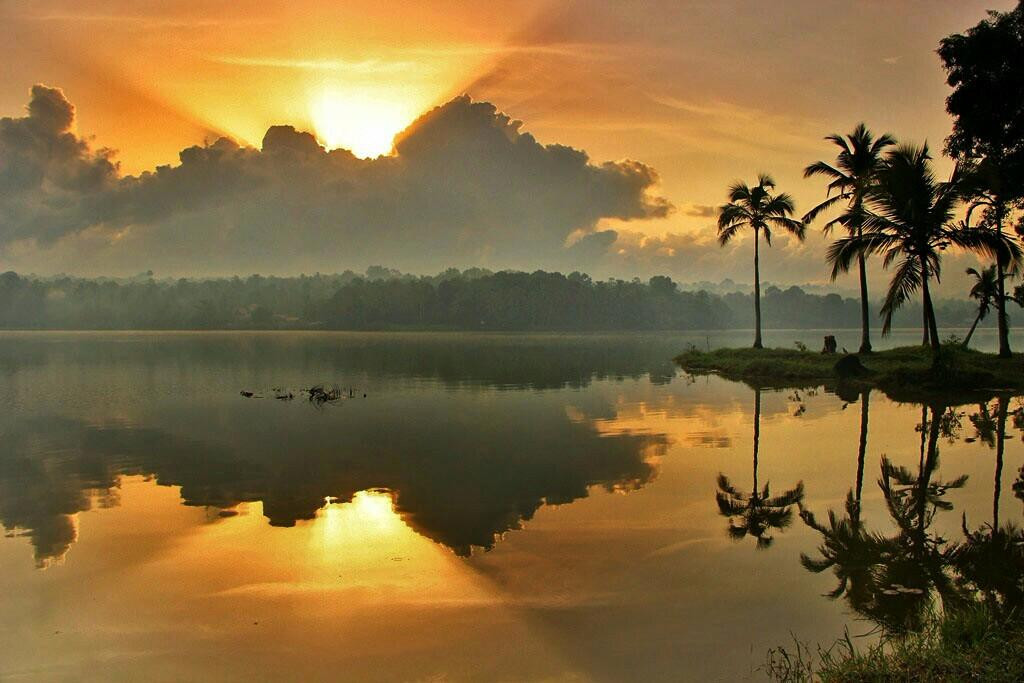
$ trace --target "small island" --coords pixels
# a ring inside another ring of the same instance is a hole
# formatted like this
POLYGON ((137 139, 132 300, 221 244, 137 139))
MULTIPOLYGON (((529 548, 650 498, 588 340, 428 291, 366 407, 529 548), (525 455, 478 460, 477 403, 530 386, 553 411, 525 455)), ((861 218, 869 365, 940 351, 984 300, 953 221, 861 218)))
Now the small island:
POLYGON ((1024 389, 1024 358, 1018 353, 1009 358, 965 348, 958 342, 942 344, 940 355, 934 357, 931 349, 924 346, 910 346, 863 354, 841 354, 819 353, 804 349, 783 349, 726 348, 707 351, 691 348, 674 359, 683 370, 693 376, 716 375, 760 388, 799 388, 822 386, 839 394, 857 394, 865 388, 878 388, 897 401, 926 400, 953 393, 962 398, 965 394, 981 399, 1005 392, 1018 393, 1024 389))

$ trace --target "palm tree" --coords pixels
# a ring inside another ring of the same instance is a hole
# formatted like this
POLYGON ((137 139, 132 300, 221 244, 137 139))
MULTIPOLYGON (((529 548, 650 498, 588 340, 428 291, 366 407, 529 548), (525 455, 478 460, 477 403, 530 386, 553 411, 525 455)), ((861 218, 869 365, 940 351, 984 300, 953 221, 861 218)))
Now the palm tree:
MULTIPOLYGON (((997 159, 987 157, 980 160, 971 160, 965 164, 963 193, 968 202, 968 209, 964 223, 965 227, 969 226, 973 212, 980 210, 981 219, 979 224, 1002 234, 1004 225, 1010 217, 1013 204, 1006 199, 1013 194, 1006 181, 1006 168, 997 159)), ((1010 358, 1012 354, 1009 344, 1009 325, 1005 306, 1007 298, 1005 291, 1005 279, 1013 273, 1007 273, 1004 264, 997 261, 995 265, 998 296, 996 300, 999 343, 999 357, 1010 358)))
POLYGON ((1020 261, 1020 248, 1004 235, 983 227, 967 229, 953 225, 954 214, 960 199, 958 174, 955 170, 950 182, 939 182, 934 175, 927 146, 901 145, 888 153, 868 198, 869 208, 863 223, 862 234, 840 238, 829 247, 826 257, 833 266, 832 277, 847 271, 857 257, 878 252, 884 253, 884 267, 896 266, 882 309, 884 317, 883 334, 889 334, 894 312, 920 289, 922 293, 924 325, 923 344, 930 344, 937 363, 940 349, 936 320, 930 292, 930 281, 941 276, 941 252, 951 245, 984 254, 1008 263, 1020 261))
POLYGON ((978 312, 976 318, 963 342, 963 347, 967 348, 978 323, 987 316, 991 306, 999 296, 997 280, 997 266, 993 265, 980 271, 973 268, 967 268, 965 273, 973 277, 975 281, 968 295, 978 302, 978 312))
POLYGON ((753 489, 749 494, 738 490, 723 473, 718 475, 716 498, 720 513, 729 519, 728 533, 731 538, 739 540, 749 535, 757 539, 756 544, 757 549, 767 549, 774 539, 767 533, 772 529, 783 529, 791 523, 793 505, 801 503, 803 496, 803 484, 799 481, 796 486, 778 496, 771 496, 769 484, 765 483, 763 489, 759 488, 758 475, 758 458, 760 426, 761 389, 755 389, 753 453, 753 489))
MULTIPOLYGON (((802 220, 809 224, 821 213, 842 202, 846 202, 846 210, 838 217, 825 224, 824 231, 828 235, 836 225, 842 225, 851 236, 862 236, 864 217, 864 202, 876 180, 876 176, 883 163, 882 152, 896 142, 888 133, 875 139, 864 123, 859 123, 848 136, 833 134, 825 138, 840 148, 834 165, 819 160, 804 169, 804 178, 821 175, 830 180, 827 189, 827 198, 807 213, 802 220)), ((869 305, 865 259, 865 254, 861 253, 857 257, 859 272, 861 299, 862 337, 859 353, 869 353, 871 349, 869 322, 869 305)))
POLYGON ((805 230, 804 223, 791 217, 795 210, 792 198, 786 193, 771 194, 776 184, 768 174, 759 174, 757 186, 751 187, 738 180, 729 189, 729 203, 719 207, 718 236, 720 245, 725 246, 743 227, 754 230, 754 274, 755 288, 754 295, 756 332, 753 348, 762 349, 759 268, 759 237, 763 234, 766 244, 771 245, 772 229, 781 229, 794 235, 800 240, 804 240, 805 230))

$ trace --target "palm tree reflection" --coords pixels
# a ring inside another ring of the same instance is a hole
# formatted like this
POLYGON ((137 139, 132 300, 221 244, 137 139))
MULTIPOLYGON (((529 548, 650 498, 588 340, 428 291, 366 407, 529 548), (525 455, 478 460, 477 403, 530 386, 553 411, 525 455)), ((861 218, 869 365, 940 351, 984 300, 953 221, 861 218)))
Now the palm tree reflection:
POLYGON ((883 456, 879 484, 889 514, 897 529, 896 534, 886 535, 866 530, 861 514, 860 495, 852 490, 847 497, 845 518, 829 510, 827 524, 821 524, 809 510, 801 508, 801 519, 823 536, 818 558, 802 555, 802 563, 809 571, 818 572, 831 568, 840 583, 828 595, 833 598, 845 596, 852 609, 875 622, 888 632, 902 632, 919 628, 928 609, 938 597, 944 606, 962 601, 962 592, 949 571, 958 547, 931 531, 936 512, 952 509, 952 504, 943 499, 948 491, 965 485, 966 475, 944 483, 936 477, 939 455, 938 443, 940 435, 953 435, 957 424, 956 415, 946 411, 944 406, 933 405, 922 408, 921 451, 916 474, 883 456))
POLYGON ((813 514, 800 504, 800 516, 805 523, 822 534, 823 544, 819 549, 822 557, 818 560, 801 552, 801 563, 810 571, 818 573, 832 567, 838 580, 836 588, 827 595, 834 599, 846 594, 851 602, 858 605, 867 605, 871 596, 862 592, 870 583, 870 575, 877 539, 867 532, 861 520, 863 479, 867 442, 870 402, 870 390, 865 390, 860 396, 861 410, 858 455, 855 487, 848 492, 845 504, 845 516, 838 515, 830 509, 828 513, 828 526, 819 523, 813 514))
POLYGON ((996 399, 994 416, 989 404, 982 404, 971 419, 979 439, 995 450, 996 459, 993 489, 992 521, 973 531, 969 529, 966 513, 963 517, 962 528, 965 539, 953 552, 953 560, 960 575, 959 582, 963 590, 972 590, 989 606, 998 610, 1018 610, 1024 606, 1024 532, 1013 524, 1000 525, 999 509, 1008 409, 1008 397, 1002 395, 996 399))
POLYGON ((753 447, 753 487, 750 493, 738 490, 725 475, 720 473, 717 480, 718 488, 716 499, 721 514, 729 519, 728 536, 739 541, 749 535, 756 539, 756 548, 767 549, 774 539, 769 533, 773 529, 784 529, 792 522, 792 506, 800 503, 803 497, 803 485, 801 481, 792 489, 773 497, 768 482, 760 489, 758 478, 758 458, 760 431, 761 389, 755 388, 753 447))

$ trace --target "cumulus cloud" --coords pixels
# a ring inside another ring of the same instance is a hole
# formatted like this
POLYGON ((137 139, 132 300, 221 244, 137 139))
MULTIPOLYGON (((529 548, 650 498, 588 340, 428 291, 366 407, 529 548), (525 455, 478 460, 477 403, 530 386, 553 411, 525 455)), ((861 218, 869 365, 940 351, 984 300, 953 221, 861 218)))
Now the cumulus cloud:
POLYGON ((492 267, 571 267, 576 259, 609 241, 596 230, 602 219, 626 221, 666 217, 673 207, 657 193, 658 176, 651 167, 636 161, 593 163, 583 151, 556 144, 544 145, 492 105, 461 96, 426 113, 395 138, 395 155, 371 160, 358 159, 346 150, 326 151, 311 134, 286 126, 271 126, 257 150, 226 138, 181 150, 179 163, 135 176, 121 176, 109 150, 95 150, 74 132, 74 107, 60 90, 36 85, 25 117, 0 119, 0 249, 12 254, 51 252, 64 257, 64 269, 90 263, 92 271, 154 268, 167 272, 288 272, 337 269, 382 262, 407 270, 435 270, 448 265, 486 265, 492 267))
POLYGON ((0 245, 21 239, 34 239, 47 243, 67 233, 81 230, 98 221, 95 202, 117 185, 117 169, 109 150, 92 151, 87 143, 73 132, 75 109, 59 90, 36 85, 33 89, 25 118, 0 118, 0 245))

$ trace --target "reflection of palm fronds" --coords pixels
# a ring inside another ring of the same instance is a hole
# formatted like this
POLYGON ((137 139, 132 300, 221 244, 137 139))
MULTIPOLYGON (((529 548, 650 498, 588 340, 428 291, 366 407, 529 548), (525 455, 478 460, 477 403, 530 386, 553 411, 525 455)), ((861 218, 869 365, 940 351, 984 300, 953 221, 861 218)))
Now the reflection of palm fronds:
POLYGON ((925 426, 930 436, 922 456, 920 473, 913 474, 907 468, 895 465, 883 456, 879 482, 889 514, 898 527, 896 535, 884 536, 868 531, 862 521, 860 507, 851 490, 846 498, 845 517, 829 510, 827 521, 821 522, 808 510, 801 508, 801 519, 823 537, 816 557, 801 555, 801 562, 808 571, 819 573, 831 568, 839 583, 828 595, 833 598, 845 597, 855 611, 877 623, 888 633, 899 633, 919 628, 936 599, 941 599, 943 606, 958 604, 967 598, 962 582, 954 580, 950 571, 955 557, 963 555, 960 546, 928 532, 937 511, 952 509, 952 505, 943 498, 949 490, 963 486, 968 477, 962 476, 949 482, 932 481, 938 462, 936 442, 940 427, 937 422, 925 426))
POLYGON ((996 442, 997 428, 996 421, 987 403, 979 403, 977 412, 968 417, 974 428, 976 438, 991 448, 995 448, 996 442))
MULTIPOLYGON (((902 532, 921 531, 930 526, 936 510, 953 510, 953 504, 942 499, 949 490, 962 487, 968 479, 968 475, 963 475, 949 482, 931 481, 926 477, 913 475, 904 466, 896 466, 883 455, 881 469, 882 475, 878 482, 890 514, 902 532)), ((934 468, 939 463, 937 454, 930 459, 934 468)))
POLYGON ((846 515, 841 517, 832 510, 828 511, 827 525, 819 523, 812 512, 800 505, 800 516, 803 521, 822 535, 823 543, 818 547, 821 558, 813 558, 801 552, 801 563, 810 572, 819 573, 831 568, 839 582, 836 588, 826 595, 834 599, 846 594, 857 595, 870 585, 871 567, 877 562, 881 544, 881 538, 867 532, 860 518, 860 507, 851 489, 847 496, 845 505, 846 515))
POLYGON ((990 606, 1007 611, 1024 609, 1024 531, 1011 524, 996 528, 988 524, 973 532, 968 530, 966 515, 964 515, 962 525, 965 541, 957 546, 951 556, 959 574, 958 582, 964 589, 977 591, 990 606))
POLYGON ((719 474, 716 498, 720 513, 729 519, 728 533, 731 538, 738 540, 749 535, 757 539, 756 548, 765 549, 771 545, 774 538, 767 533, 772 529, 783 529, 789 526, 792 520, 792 506, 799 503, 803 497, 803 485, 801 481, 794 488, 774 497, 770 494, 770 485, 766 483, 761 491, 754 491, 748 494, 735 488, 725 474, 719 474))

